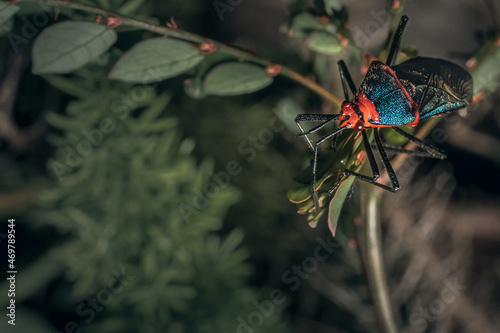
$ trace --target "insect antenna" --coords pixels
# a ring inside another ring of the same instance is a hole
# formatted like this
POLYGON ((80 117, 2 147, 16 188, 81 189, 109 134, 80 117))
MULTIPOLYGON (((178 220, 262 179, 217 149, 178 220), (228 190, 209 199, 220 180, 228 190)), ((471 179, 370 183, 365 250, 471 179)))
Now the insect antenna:
POLYGON ((389 53, 387 59, 386 64, 391 67, 394 61, 397 53, 399 49, 401 38, 406 25, 409 19, 405 14, 401 19, 392 41, 389 53))
POLYGON ((345 99, 347 101, 349 100, 348 89, 347 91, 346 80, 353 95, 357 94, 356 93, 356 88, 350 74, 344 61, 340 60, 338 63, 339 71, 343 88, 345 99))

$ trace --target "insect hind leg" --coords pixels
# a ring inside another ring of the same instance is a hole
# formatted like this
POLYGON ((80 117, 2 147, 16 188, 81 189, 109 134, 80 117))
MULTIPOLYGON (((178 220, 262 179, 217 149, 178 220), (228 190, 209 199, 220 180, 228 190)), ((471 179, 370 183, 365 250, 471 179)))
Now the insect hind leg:
POLYGON ((427 155, 423 157, 427 157, 439 159, 446 159, 447 157, 446 152, 438 148, 423 141, 412 135, 411 135, 396 127, 394 127, 393 130, 410 141, 414 143, 420 148, 424 150, 428 155, 427 155))
POLYGON ((362 131, 363 137, 363 141, 372 172, 372 177, 368 176, 349 170, 344 170, 344 171, 340 179, 337 183, 328 193, 331 194, 335 191, 345 178, 350 175, 388 191, 395 192, 399 190, 400 186, 397 178, 383 145, 377 128, 374 128, 375 146, 378 150, 391 182, 391 187, 377 182, 380 175, 378 167, 375 160, 371 146, 366 135, 365 130, 362 131))

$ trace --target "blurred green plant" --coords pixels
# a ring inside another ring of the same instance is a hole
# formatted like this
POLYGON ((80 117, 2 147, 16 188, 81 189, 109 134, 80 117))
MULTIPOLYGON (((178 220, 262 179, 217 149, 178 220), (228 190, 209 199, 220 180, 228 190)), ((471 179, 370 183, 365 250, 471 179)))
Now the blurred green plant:
MULTIPOLYGON (((77 71, 73 79, 60 76, 46 76, 50 83, 78 99, 69 102, 65 115, 48 114, 49 123, 61 130, 61 135, 52 135, 48 140, 56 147, 55 158, 48 162, 48 167, 55 175, 56 182, 53 187, 40 193, 38 203, 50 211, 45 218, 62 232, 74 236, 51 252, 66 264, 68 278, 75 282, 74 299, 80 300, 106 286, 114 269, 120 271, 123 266, 134 278, 106 307, 110 314, 94 323, 86 316, 80 326, 84 331, 119 332, 212 332, 235 331, 239 324, 238 317, 244 318, 255 309, 253 301, 259 298, 256 292, 244 285, 251 268, 245 261, 248 252, 238 247, 244 234, 237 229, 224 238, 213 233, 222 227, 222 219, 228 207, 239 199, 238 191, 232 185, 217 187, 217 194, 207 199, 206 207, 187 214, 182 207, 191 206, 196 195, 210 182, 214 164, 208 158, 199 163, 190 155, 195 143, 190 139, 182 139, 176 118, 161 116, 167 112, 170 96, 165 93, 157 96, 151 86, 133 86, 118 82, 108 82, 104 69, 97 66, 77 71)), ((277 326, 280 310, 276 310, 265 322, 259 332, 280 332, 277 326)))

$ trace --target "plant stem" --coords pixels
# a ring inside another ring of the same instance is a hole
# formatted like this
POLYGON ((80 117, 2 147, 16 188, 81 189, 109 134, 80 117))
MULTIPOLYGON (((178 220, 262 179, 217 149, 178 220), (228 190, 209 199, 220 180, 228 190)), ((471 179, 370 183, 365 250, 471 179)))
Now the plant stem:
MULTIPOLYGON (((159 26, 124 16, 114 12, 102 9, 82 3, 76 0, 28 0, 26 1, 43 3, 60 7, 70 8, 108 17, 116 17, 121 19, 121 25, 130 26, 153 32, 162 35, 195 43, 207 43, 215 45, 218 50, 235 56, 240 59, 255 63, 267 67, 275 64, 271 61, 260 57, 252 53, 232 47, 216 41, 186 31, 178 28, 174 29, 164 26, 159 26)), ((280 74, 292 80, 297 82, 335 105, 341 106, 342 100, 315 82, 307 78, 290 68, 285 66, 280 65, 280 74)))
POLYGON ((379 321, 380 331, 386 333, 397 333, 397 328, 395 322, 390 300, 382 251, 382 247, 380 219, 380 195, 373 190, 373 186, 364 186, 365 200, 364 223, 363 223, 365 243, 364 259, 368 283, 377 320, 379 321))

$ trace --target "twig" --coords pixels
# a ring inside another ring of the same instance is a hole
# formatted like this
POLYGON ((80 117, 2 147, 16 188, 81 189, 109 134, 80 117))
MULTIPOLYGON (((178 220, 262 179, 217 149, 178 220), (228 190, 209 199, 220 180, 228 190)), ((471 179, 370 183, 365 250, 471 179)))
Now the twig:
MULTIPOLYGON (((76 0, 26 0, 26 1, 43 3, 59 7, 69 8, 104 16, 119 18, 122 25, 130 26, 153 32, 162 35, 195 43, 207 43, 215 45, 221 51, 235 56, 242 60, 249 61, 267 67, 275 64, 271 61, 260 57, 249 52, 232 47, 208 38, 203 37, 178 28, 172 29, 166 26, 159 26, 124 16, 114 12, 102 9, 82 3, 76 0)), ((280 69, 280 74, 290 79, 299 83, 335 105, 341 106, 342 100, 315 82, 307 78, 290 68, 282 65, 280 69)))
POLYGON ((369 289, 372 296, 375 311, 380 327, 380 332, 389 333, 397 333, 397 328, 395 323, 390 301, 381 245, 382 243, 381 237, 380 214, 380 196, 373 190, 373 186, 369 185, 363 185, 366 203, 365 202, 364 221, 363 225, 366 248, 364 252, 369 289))
POLYGON ((22 55, 18 54, 14 58, 3 81, 0 84, 0 136, 8 142, 14 149, 23 150, 30 148, 33 144, 34 139, 35 139, 44 132, 46 123, 44 119, 40 117, 38 121, 32 125, 27 129, 20 129, 12 117, 14 107, 15 103, 15 99, 21 78, 25 65, 22 55))

